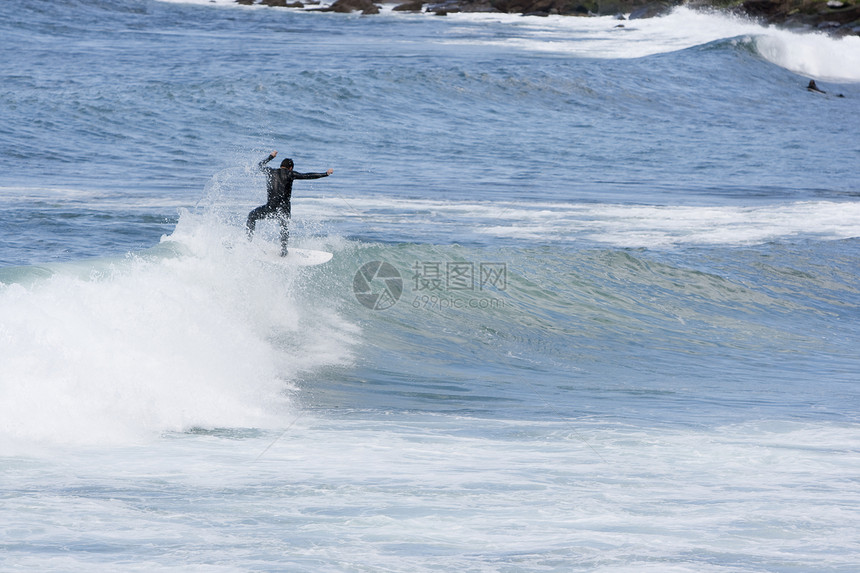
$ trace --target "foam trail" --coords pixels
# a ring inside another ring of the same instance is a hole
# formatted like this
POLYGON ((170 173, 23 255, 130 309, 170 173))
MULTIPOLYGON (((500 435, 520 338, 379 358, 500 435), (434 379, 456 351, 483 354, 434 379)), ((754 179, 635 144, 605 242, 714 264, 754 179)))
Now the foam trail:
POLYGON ((244 238, 233 250, 225 248, 225 240, 237 232, 206 217, 183 213, 175 232, 154 253, 111 262, 97 261, 57 266, 50 278, 0 286, 0 434, 13 439, 79 443, 127 442, 192 427, 257 427, 274 424, 289 404, 285 391, 299 372, 349 360, 349 348, 355 329, 331 311, 306 301, 296 273, 255 260, 244 238), (309 335, 308 322, 315 326, 309 335))
POLYGON ((847 239, 860 236, 860 204, 849 202, 825 201, 806 201, 753 206, 727 206, 625 205, 601 203, 440 201, 367 197, 345 210, 338 198, 303 198, 317 215, 336 221, 356 220, 363 229, 383 230, 402 237, 413 237, 421 233, 435 233, 430 239, 441 240, 441 236, 462 240, 477 236, 543 241, 576 241, 582 239, 623 247, 659 248, 686 245, 751 245, 770 241, 814 237, 818 239, 847 239))

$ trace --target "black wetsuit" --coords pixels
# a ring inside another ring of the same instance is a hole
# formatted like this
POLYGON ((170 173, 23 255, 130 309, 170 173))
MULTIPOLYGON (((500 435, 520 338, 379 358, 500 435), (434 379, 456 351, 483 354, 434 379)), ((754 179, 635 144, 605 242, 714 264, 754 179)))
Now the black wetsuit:
POLYGON ((291 207, 290 203, 293 181, 297 179, 315 179, 326 177, 328 173, 298 173, 289 168, 283 167, 276 169, 264 166, 275 157, 270 155, 258 164, 259 169, 267 174, 267 203, 251 211, 248 216, 247 225, 249 236, 253 235, 257 220, 274 216, 278 218, 280 225, 282 255, 287 254, 287 245, 289 238, 289 223, 291 207))

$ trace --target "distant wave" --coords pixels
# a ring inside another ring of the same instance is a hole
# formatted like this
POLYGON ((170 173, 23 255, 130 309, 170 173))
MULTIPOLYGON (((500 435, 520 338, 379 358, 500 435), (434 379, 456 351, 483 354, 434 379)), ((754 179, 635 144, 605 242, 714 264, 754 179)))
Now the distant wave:
MULTIPOLYGON (((680 7, 664 17, 619 22, 615 17, 578 18, 565 16, 525 17, 514 14, 489 14, 475 13, 449 14, 449 20, 480 22, 484 20, 509 20, 516 25, 509 36, 502 38, 480 36, 441 40, 448 44, 481 45, 502 45, 530 51, 565 53, 581 57, 622 59, 635 58, 678 51, 723 40, 747 36, 752 37, 757 51, 767 61, 796 73, 816 79, 846 82, 860 82, 860 37, 834 38, 824 34, 796 32, 763 26, 744 17, 712 11, 702 11, 680 7)), ((237 6, 233 0, 219 0, 216 4, 237 6)), ((416 16, 393 13, 391 17, 407 18, 416 16)), ((202 5, 212 5, 211 0, 195 0, 202 5)), ((185 3, 193 0, 180 0, 185 3)))

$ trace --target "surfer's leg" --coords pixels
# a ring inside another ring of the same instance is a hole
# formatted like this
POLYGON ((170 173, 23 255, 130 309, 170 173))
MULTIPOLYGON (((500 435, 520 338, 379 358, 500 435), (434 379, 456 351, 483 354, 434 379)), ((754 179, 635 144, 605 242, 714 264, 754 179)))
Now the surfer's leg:
POLYGON ((266 217, 270 211, 269 205, 263 205, 251 211, 248 216, 246 224, 249 241, 253 237, 257 220, 266 217))
POLYGON ((278 218, 280 226, 281 256, 287 256, 288 252, 289 232, 290 215, 289 211, 280 211, 278 214, 278 218))

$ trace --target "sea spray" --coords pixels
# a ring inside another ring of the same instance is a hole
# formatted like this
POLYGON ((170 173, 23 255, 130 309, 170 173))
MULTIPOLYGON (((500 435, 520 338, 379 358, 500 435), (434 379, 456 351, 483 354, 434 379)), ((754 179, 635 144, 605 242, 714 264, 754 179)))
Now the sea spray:
POLYGON ((310 280, 309 272, 286 269, 252 256, 257 250, 239 234, 209 218, 185 213, 175 231, 154 251, 114 260, 92 260, 86 273, 81 264, 54 267, 52 276, 27 284, 7 284, 0 287, 0 378, 0 431, 8 437, 82 443, 122 442, 194 427, 240 427, 273 425, 288 406, 290 382, 302 371, 349 361, 353 327, 338 317, 335 311, 303 300, 302 280, 310 280))
POLYGON ((860 37, 833 38, 822 34, 800 34, 784 31, 772 31, 757 38, 756 45, 759 52, 764 58, 777 65, 799 74, 822 80, 851 83, 860 82, 860 37))

